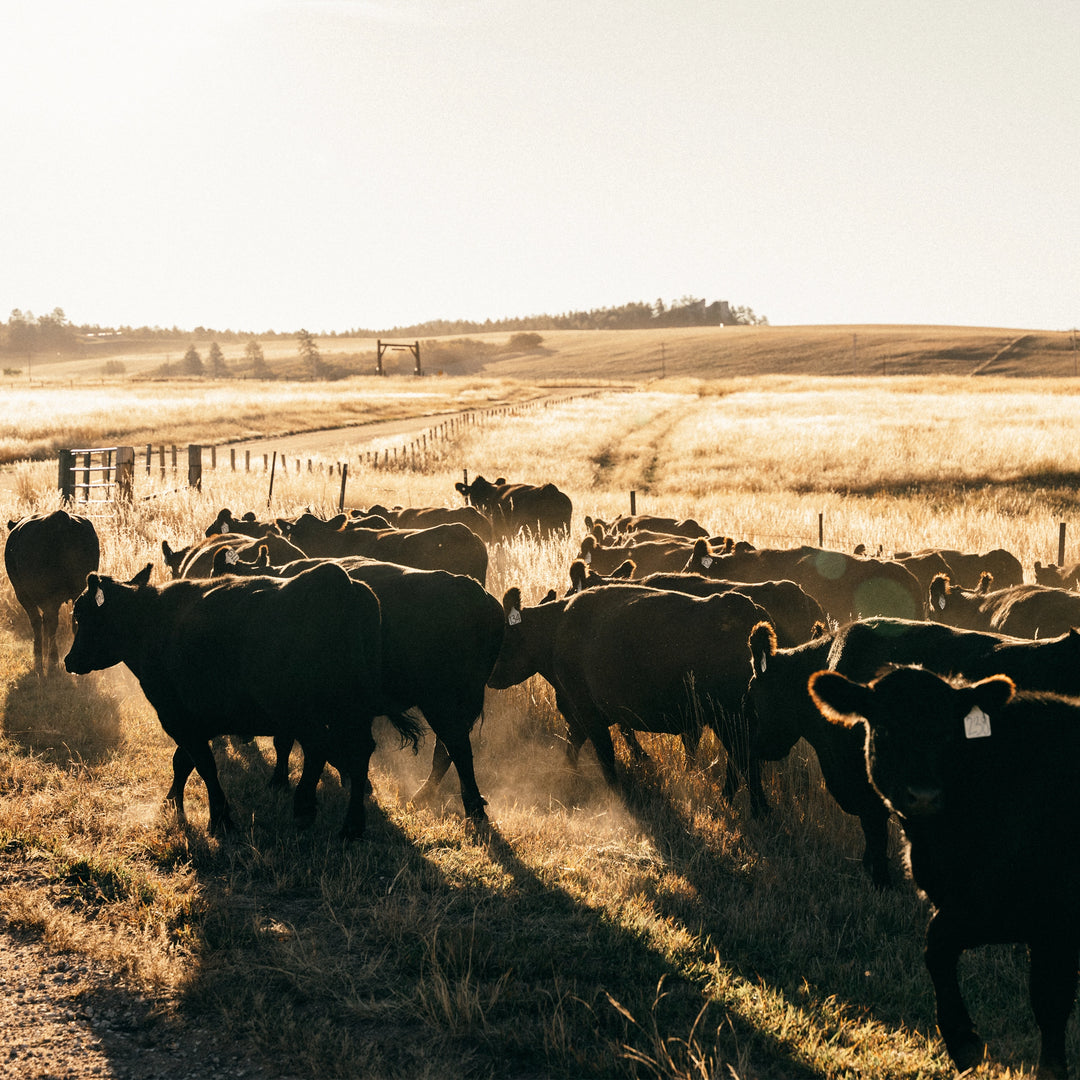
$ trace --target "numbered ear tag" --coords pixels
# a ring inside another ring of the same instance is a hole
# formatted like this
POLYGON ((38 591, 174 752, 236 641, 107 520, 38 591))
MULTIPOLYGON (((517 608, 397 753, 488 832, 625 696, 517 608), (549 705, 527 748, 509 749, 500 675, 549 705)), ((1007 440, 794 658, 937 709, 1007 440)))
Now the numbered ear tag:
POLYGON ((991 735, 990 717, 978 707, 974 706, 965 717, 964 721, 965 731, 965 738, 970 739, 987 737, 991 735))
POLYGON ((103 591, 99 588, 95 595, 95 601, 97 606, 99 607, 103 605, 105 601, 105 597, 103 591))
POLYGON ((711 556, 706 556, 701 559, 701 563, 702 567, 708 569, 712 564, 713 561, 711 556))
POLYGON ((522 621, 522 617, 520 613, 517 609, 511 609, 508 615, 507 620, 508 624, 512 626, 519 625, 522 621))
POLYGON ((234 565, 240 561, 239 556, 235 549, 229 549, 226 553, 225 560, 229 565, 234 565))

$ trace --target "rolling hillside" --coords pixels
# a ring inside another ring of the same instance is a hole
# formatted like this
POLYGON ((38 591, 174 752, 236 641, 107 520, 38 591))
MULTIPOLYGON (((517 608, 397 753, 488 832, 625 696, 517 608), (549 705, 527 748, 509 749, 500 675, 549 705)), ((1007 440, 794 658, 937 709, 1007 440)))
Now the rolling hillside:
MULTIPOLYGON (((537 348, 513 348, 507 332, 421 341, 421 361, 424 374, 479 375, 527 380, 592 379, 645 381, 664 377, 719 378, 765 374, 794 375, 888 375, 909 374, 1039 376, 1079 375, 1076 347, 1072 333, 971 327, 855 325, 845 326, 668 328, 655 330, 545 331, 537 348)), ((146 342, 113 338, 84 344, 78 355, 3 357, 5 384, 29 380, 48 382, 86 379, 181 378, 181 359, 192 343, 205 361, 212 338, 146 342)), ((376 340, 365 338, 323 337, 315 339, 323 360, 337 376, 375 373, 376 340)), ((278 377, 305 377, 294 338, 263 339, 263 352, 271 373, 278 377)), ((244 357, 244 342, 221 343, 230 377, 251 376, 244 357)), ((414 360, 410 352, 387 352, 383 370, 389 374, 411 374, 414 360)))

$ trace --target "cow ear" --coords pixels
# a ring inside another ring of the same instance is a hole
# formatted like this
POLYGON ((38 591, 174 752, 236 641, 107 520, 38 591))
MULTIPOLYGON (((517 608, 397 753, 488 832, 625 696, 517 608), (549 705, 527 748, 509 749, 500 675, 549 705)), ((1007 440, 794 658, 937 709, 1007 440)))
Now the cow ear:
POLYGON ((146 566, 129 580, 127 584, 135 586, 144 586, 148 584, 153 567, 153 563, 147 563, 146 566))
POLYGON ((990 591, 993 583, 993 576, 991 572, 985 570, 981 573, 977 590, 980 595, 984 595, 990 591))
POLYGON ((460 493, 467 496, 469 493, 469 489, 467 485, 462 482, 456 482, 455 485, 455 489, 460 493))
POLYGON ((494 483, 497 485, 503 485, 507 483, 504 477, 498 477, 494 483))
POLYGON ((571 584, 571 591, 575 593, 583 591, 586 587, 587 570, 585 562, 580 558, 574 560, 571 565, 569 573, 571 584))
POLYGON ((626 559, 613 570, 610 577, 614 579, 624 580, 633 578, 636 571, 636 563, 631 559, 626 559))
POLYGON ((550 588, 548 592, 539 603, 549 603, 555 601, 557 598, 556 590, 550 588))
POLYGON ((769 660, 776 654, 777 643, 774 628, 770 623, 763 621, 756 624, 751 631, 749 639, 753 672, 755 676, 761 676, 767 669, 769 660))
POLYGON ((871 712, 873 690, 864 684, 855 682, 836 672, 830 671, 819 671, 810 677, 808 685, 810 696, 826 720, 839 726, 852 727, 871 712))
POLYGON ((342 529, 348 521, 348 515, 342 513, 337 515, 326 523, 329 528, 336 530, 342 529))
POLYGON ((931 608, 940 611, 945 609, 948 595, 951 590, 951 583, 949 577, 944 574, 938 574, 932 579, 929 590, 929 600, 931 608))
POLYGON ((503 609, 506 620, 509 625, 518 625, 521 621, 521 593, 519 588, 515 586, 506 591, 503 598, 503 609))
POLYGON ((1004 675, 995 675, 973 684, 970 689, 974 693, 977 705, 984 712, 991 716, 1005 706, 1013 697, 1016 687, 1012 679, 1004 675))

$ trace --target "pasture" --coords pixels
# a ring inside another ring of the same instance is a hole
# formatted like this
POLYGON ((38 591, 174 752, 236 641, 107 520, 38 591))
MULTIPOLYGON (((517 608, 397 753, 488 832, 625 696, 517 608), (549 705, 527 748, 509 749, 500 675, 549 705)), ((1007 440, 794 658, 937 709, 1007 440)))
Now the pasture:
MULTIPOLYGON (((213 1016, 228 1040, 266 1062, 266 1074, 353 1077, 947 1077, 952 1071, 934 1031, 933 993, 920 956, 927 909, 909 883, 876 893, 860 868, 861 832, 823 790, 812 753, 800 744, 787 761, 764 769, 771 816, 752 820, 745 790, 725 804, 722 767, 687 772, 677 739, 647 735, 648 766, 623 765, 635 780, 626 798, 609 792, 588 749, 576 771, 567 765, 552 691, 541 679, 488 695, 483 722, 473 732, 477 775, 495 830, 483 841, 466 828, 452 771, 444 782, 442 813, 413 809, 408 800, 428 771, 431 737, 415 758, 387 735, 376 754, 366 839, 344 846, 335 833, 347 793, 327 769, 317 825, 298 834, 286 799, 266 788, 273 754, 267 741, 218 749, 223 784, 244 826, 225 841, 207 836, 205 790, 196 777, 188 784, 188 826, 162 811, 173 746, 126 669, 37 681, 24 617, 5 579, 0 586, 0 841, 4 855, 3 917, 38 934, 43 948, 71 948, 113 968, 129 989, 155 1003, 161 1039, 180 1039, 190 1018, 213 1016)), ((638 511, 695 517, 713 531, 769 547, 818 542, 837 549, 1010 548, 1026 567, 1056 559, 1059 521, 1070 523, 1066 560, 1075 560, 1080 436, 1075 380, 775 378, 668 381, 580 398, 464 429, 429 452, 419 468, 351 469, 347 504, 455 505, 462 471, 558 485, 574 499, 574 528, 566 540, 519 540, 493 550, 487 585, 495 597, 517 584, 527 605, 566 585, 588 515, 627 513, 633 489, 638 511)), ((190 544, 221 509, 265 511, 267 478, 219 467, 197 492, 136 489, 135 504, 97 512, 103 572, 125 580, 152 561, 154 582, 166 580, 160 543, 190 544)), ((979 1075, 1019 1077, 1038 1054, 1022 949, 995 946, 964 955, 960 970, 968 1001, 993 1056, 979 1075)), ((259 433, 265 419, 238 425, 225 400, 169 418, 168 392, 158 388, 164 419, 131 419, 129 440, 222 442, 259 433)), ((0 521, 57 506, 55 462, 16 463, 0 491, 0 521)), ((326 470, 279 475, 271 511, 335 510, 339 483, 326 470)), ((108 388, 97 395, 111 440, 124 436, 108 388)), ((34 409, 62 414, 66 389, 43 389, 34 409)), ((356 459, 362 429, 319 460, 356 459)), ((314 422, 304 409, 278 431, 326 426, 329 405, 314 422)), ((398 415, 430 410, 404 397, 423 384, 402 383, 398 415)), ((445 379, 439 393, 460 396, 477 383, 445 379)), ((99 419, 73 441, 103 446, 99 419)), ((1080 1028, 1070 1021, 1069 1060, 1080 1063, 1080 1028)), ((357 393, 349 382, 318 393, 357 393)), ((507 384, 501 396, 533 392, 507 384)))

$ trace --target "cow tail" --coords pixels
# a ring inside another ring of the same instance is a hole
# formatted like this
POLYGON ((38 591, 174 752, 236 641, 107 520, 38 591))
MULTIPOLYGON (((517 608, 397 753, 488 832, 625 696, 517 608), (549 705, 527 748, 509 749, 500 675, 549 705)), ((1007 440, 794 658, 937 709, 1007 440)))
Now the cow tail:
POLYGON ((388 714, 388 719, 399 735, 401 749, 410 744, 414 755, 418 752, 419 744, 424 732, 424 728, 422 722, 405 712, 388 714))

